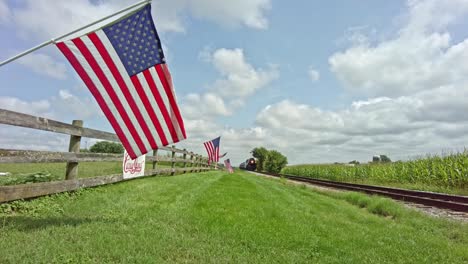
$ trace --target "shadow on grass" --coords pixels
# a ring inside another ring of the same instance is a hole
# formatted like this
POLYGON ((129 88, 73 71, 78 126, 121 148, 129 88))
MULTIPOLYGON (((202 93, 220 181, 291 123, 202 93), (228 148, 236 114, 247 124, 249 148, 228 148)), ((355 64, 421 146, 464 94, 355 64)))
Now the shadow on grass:
POLYGON ((93 223, 100 222, 112 223, 114 220, 102 217, 69 217, 63 216, 59 217, 53 216, 40 218, 36 217, 28 216, 6 216, 4 217, 0 217, 0 230, 5 229, 15 229, 19 231, 31 231, 45 229, 51 227, 76 227, 80 225, 93 223))

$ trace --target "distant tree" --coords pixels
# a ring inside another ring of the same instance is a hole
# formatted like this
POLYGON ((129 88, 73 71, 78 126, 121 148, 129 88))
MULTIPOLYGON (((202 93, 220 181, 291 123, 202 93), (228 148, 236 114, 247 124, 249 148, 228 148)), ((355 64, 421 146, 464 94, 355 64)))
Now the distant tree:
POLYGON ((90 152, 90 150, 88 149, 83 148, 85 149, 80 149, 81 154, 82 153, 86 153, 90 152))
POLYGON ((350 161, 349 164, 353 164, 357 165, 361 163, 360 162, 356 160, 352 160, 354 161, 350 161))
POLYGON ((391 161, 391 160, 388 156, 384 155, 380 155, 380 161, 384 163, 390 163, 391 161))
POLYGON ((266 158, 267 158, 268 151, 266 148, 262 147, 255 147, 251 152, 252 156, 257 159, 257 171, 263 171, 266 158))
POLYGON ((267 172, 274 173, 278 173, 287 165, 288 161, 287 162, 287 157, 283 155, 279 152, 275 150, 270 150, 272 151, 268 151, 265 161, 264 168, 267 172))
POLYGON ((372 162, 374 163, 378 163, 382 160, 380 160, 380 156, 373 156, 372 162))
POLYGON ((105 141, 101 141, 96 143, 90 148, 90 152, 97 153, 115 153, 117 154, 125 152, 123 146, 119 143, 105 141))

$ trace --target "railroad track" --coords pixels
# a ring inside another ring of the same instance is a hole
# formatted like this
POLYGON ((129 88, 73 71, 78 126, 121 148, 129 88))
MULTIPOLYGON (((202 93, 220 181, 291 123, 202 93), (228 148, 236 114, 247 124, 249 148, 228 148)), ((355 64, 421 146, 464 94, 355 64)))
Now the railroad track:
POLYGON ((330 180, 322 180, 292 175, 282 174, 277 174, 261 173, 263 174, 276 177, 283 177, 291 180, 308 183, 340 189, 362 192, 370 194, 379 195, 402 201, 416 203, 439 208, 468 213, 468 197, 464 196, 452 195, 439 193, 419 191, 410 190, 378 186, 329 181, 330 180))

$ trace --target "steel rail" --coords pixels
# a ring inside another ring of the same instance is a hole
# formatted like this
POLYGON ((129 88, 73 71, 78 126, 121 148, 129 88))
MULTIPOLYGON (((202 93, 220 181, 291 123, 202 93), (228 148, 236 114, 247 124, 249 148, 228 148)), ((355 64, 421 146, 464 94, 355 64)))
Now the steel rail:
POLYGON ((340 189, 362 192, 369 194, 379 195, 389 197, 396 200, 411 202, 455 211, 464 212, 468 212, 468 197, 464 196, 452 195, 439 193, 419 191, 410 190, 370 185, 348 183, 317 179, 306 177, 283 174, 278 174, 260 173, 266 175, 278 177, 283 177, 291 180, 325 186, 340 189))

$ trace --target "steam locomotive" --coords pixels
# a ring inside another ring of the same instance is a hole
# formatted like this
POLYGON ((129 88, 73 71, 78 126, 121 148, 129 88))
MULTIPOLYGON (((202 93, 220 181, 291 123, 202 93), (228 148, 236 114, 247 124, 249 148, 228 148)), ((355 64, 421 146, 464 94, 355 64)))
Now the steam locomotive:
POLYGON ((256 160, 254 158, 250 158, 243 162, 239 165, 239 168, 244 170, 255 171, 257 166, 256 164, 256 160))

